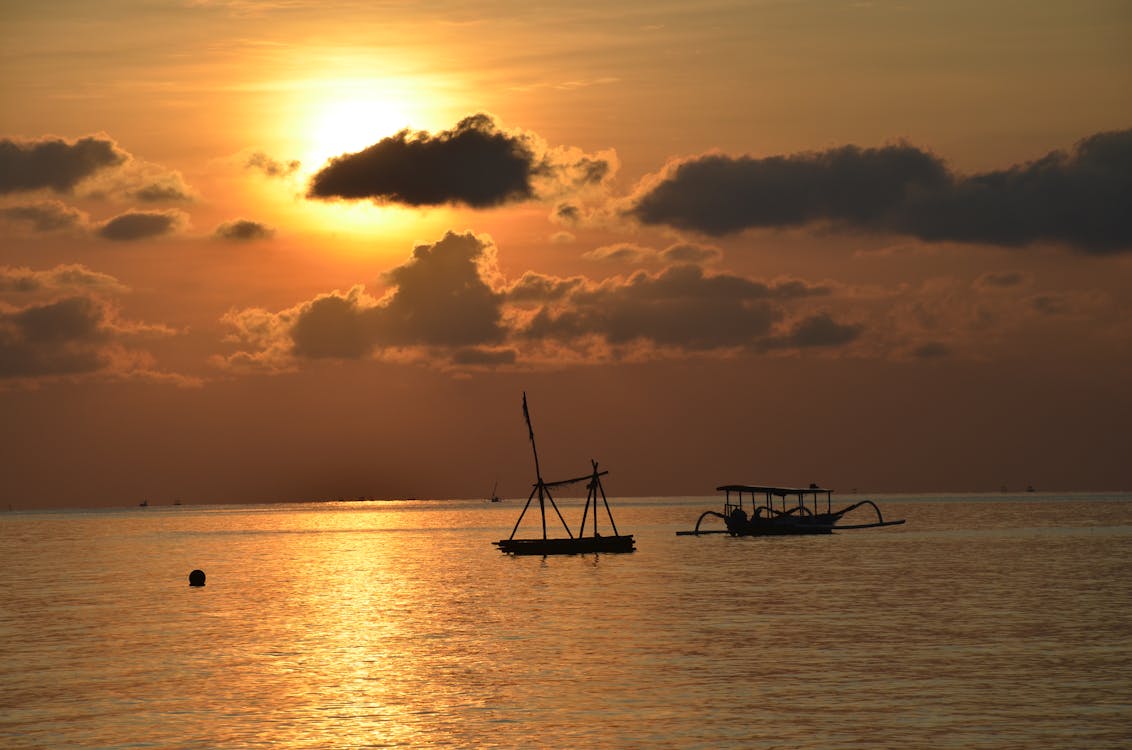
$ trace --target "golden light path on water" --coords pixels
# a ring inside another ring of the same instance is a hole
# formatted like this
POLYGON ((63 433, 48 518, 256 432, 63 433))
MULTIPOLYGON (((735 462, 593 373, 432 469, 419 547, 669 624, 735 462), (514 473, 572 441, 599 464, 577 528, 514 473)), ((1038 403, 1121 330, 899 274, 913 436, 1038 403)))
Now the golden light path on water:
MULTIPOLYGON (((614 499, 618 527, 637 536, 639 550, 631 555, 519 558, 502 556, 489 542, 507 535, 519 511, 515 502, 456 501, 163 508, 6 514, 0 522, 6 605, 0 616, 4 651, 0 742, 6 747, 612 747, 899 748, 1126 747, 1132 725, 1132 631, 1126 619, 1132 600, 1132 498, 892 498, 881 501, 887 517, 908 517, 906 526, 812 538, 675 537, 718 499, 614 499), (194 567, 207 571, 207 586, 188 588, 187 575, 194 567)), ((571 500, 563 512, 573 520, 581 509, 571 500)))

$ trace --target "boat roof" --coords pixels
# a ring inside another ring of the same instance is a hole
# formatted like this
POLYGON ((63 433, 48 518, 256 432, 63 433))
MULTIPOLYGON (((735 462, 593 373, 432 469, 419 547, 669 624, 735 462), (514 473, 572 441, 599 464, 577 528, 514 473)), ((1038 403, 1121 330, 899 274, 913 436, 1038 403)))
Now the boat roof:
POLYGON ((733 484, 717 486, 716 491, 741 492, 764 494, 772 494, 777 496, 800 495, 815 493, 830 493, 834 491, 813 485, 807 488, 795 488, 757 485, 733 484))

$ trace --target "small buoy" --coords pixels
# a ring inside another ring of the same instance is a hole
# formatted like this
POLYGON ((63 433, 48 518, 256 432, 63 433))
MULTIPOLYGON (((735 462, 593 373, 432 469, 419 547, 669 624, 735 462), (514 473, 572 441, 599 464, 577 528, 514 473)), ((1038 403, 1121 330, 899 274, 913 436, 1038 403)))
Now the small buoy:
POLYGON ((189 574, 189 585, 195 587, 200 587, 205 585, 206 576, 202 570, 196 569, 189 574))

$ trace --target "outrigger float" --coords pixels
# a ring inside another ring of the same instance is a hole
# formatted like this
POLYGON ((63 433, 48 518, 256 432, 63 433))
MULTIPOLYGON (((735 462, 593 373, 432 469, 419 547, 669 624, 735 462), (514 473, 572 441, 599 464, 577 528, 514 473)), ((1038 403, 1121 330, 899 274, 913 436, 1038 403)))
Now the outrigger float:
POLYGON ((607 475, 609 471, 599 471, 597 462, 591 459, 592 474, 548 483, 542 479, 533 430, 524 391, 523 398, 523 413, 528 429, 534 457, 536 480, 527 502, 514 527, 510 537, 493 543, 503 552, 515 555, 551 555, 597 553, 626 553, 634 551, 634 536, 618 533, 600 478, 607 475), (580 483, 584 481, 588 482, 588 494, 577 537, 573 534, 558 508, 549 489, 580 483), (543 534, 541 538, 515 538, 521 522, 537 493, 543 534), (561 522, 567 536, 554 538, 547 535, 546 510, 547 501, 561 522), (612 537, 598 534, 597 518, 598 514, 597 499, 600 493, 613 533, 612 537), (585 527, 592 503, 592 535, 585 536, 585 527))
POLYGON ((905 520, 885 521, 879 508, 872 500, 862 500, 836 511, 832 510, 832 491, 812 484, 806 489, 732 484, 717 487, 717 491, 726 492, 723 513, 709 510, 701 514, 693 531, 677 531, 677 535, 727 534, 740 536, 831 534, 835 531, 901 525, 905 520), (877 519, 867 523, 840 524, 842 517, 864 506, 872 507, 877 519), (723 519, 726 528, 701 530, 701 525, 708 516, 723 519), (744 495, 749 496, 750 514, 744 504, 744 495), (823 496, 825 508, 821 508, 823 496))

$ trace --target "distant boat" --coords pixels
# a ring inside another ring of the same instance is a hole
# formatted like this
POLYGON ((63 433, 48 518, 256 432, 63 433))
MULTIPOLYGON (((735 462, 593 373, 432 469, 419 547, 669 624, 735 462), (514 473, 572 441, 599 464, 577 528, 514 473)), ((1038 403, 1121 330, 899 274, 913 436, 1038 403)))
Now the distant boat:
POLYGON ((148 507, 148 500, 143 500, 143 501, 139 503, 139 507, 148 507))
POLYGON ((1031 493, 1032 493, 1036 492, 1035 488, 1031 485, 1027 485, 1026 490, 1026 492, 1031 493))
POLYGON ((538 456, 525 393, 523 397, 523 413, 528 429, 535 464, 536 482, 509 538, 493 542, 502 552, 517 555, 553 555, 603 552, 608 553, 628 553, 634 551, 634 537, 630 535, 620 535, 617 529, 600 478, 609 472, 598 470, 598 463, 591 459, 592 472, 588 475, 552 482, 545 482, 541 475, 538 456), (572 533, 551 495, 550 488, 578 483, 588 481, 588 494, 577 537, 572 533), (541 538, 514 538, 525 514, 536 494, 538 495, 542 532, 541 538), (546 523, 546 506, 547 500, 564 527, 567 537, 548 537, 546 523), (599 492, 613 532, 613 536, 601 536, 597 529, 597 499, 599 492), (585 529, 592 502, 593 516, 591 535, 585 537, 585 529))
POLYGON ((871 500, 863 500, 833 512, 831 500, 832 491, 812 484, 806 489, 747 485, 724 485, 716 488, 726 493, 723 513, 708 510, 700 516, 693 531, 678 531, 676 535, 696 535, 718 533, 727 533, 733 536, 800 535, 830 534, 837 530, 870 528, 903 524, 905 520, 885 521, 878 506, 871 500), (863 506, 869 506, 875 511, 876 521, 854 524, 840 524, 842 517, 863 506), (701 523, 709 516, 724 520, 725 529, 700 530, 701 523), (744 495, 749 495, 750 514, 744 504, 744 495), (823 510, 820 502, 823 494, 825 502, 823 510), (731 501, 733 492, 737 501, 731 501))
POLYGON ((497 479, 493 488, 491 495, 489 499, 491 503, 497 503, 501 501, 501 498, 497 495, 498 481, 497 479))

